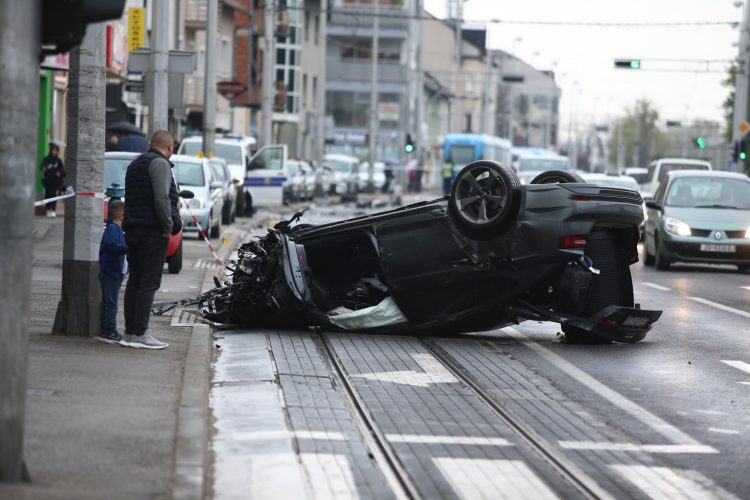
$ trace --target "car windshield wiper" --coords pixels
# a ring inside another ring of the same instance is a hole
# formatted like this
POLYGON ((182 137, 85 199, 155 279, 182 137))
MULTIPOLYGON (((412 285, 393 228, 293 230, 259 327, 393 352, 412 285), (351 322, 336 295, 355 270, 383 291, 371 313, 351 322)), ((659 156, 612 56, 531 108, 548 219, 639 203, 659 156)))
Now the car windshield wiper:
POLYGON ((708 208, 727 209, 741 209, 741 207, 730 205, 716 204, 713 204, 709 205, 700 205, 693 207, 696 208, 708 208))

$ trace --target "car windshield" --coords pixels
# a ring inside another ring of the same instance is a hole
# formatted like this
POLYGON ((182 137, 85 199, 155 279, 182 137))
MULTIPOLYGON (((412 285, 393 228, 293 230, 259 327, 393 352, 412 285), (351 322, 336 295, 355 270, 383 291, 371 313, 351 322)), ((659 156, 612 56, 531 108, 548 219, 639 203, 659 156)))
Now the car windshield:
POLYGON ((674 171, 685 170, 703 170, 701 171, 709 170, 708 166, 704 164, 686 164, 668 163, 664 163, 661 168, 659 176, 659 181, 663 180, 666 176, 668 172, 674 171))
POLYGON ((519 172, 539 172, 553 170, 568 170, 568 160, 565 158, 525 158, 521 157, 519 160, 519 172))
MULTIPOLYGON (((216 143, 214 149, 214 156, 222 158, 228 163, 235 164, 242 164, 242 146, 239 144, 226 144, 216 143)), ((195 156, 202 150, 202 141, 190 141, 183 143, 180 154, 195 156)))
POLYGON ((457 165, 465 165, 472 162, 474 160, 475 150, 475 145, 451 145, 451 163, 457 165))
POLYGON ((685 177, 675 179, 671 184, 668 191, 665 204, 669 206, 699 208, 720 208, 750 210, 750 182, 739 179, 703 177, 685 177))
POLYGON ((223 182, 227 180, 225 173, 222 163, 218 161, 211 160, 210 164, 212 172, 214 176, 218 180, 223 182))
POLYGON ((174 171, 177 182, 180 186, 204 186, 205 184, 204 171, 201 163, 177 161, 175 163, 174 171))
POLYGON ((114 183, 124 187, 125 183, 125 177, 128 165, 132 162, 132 159, 127 159, 105 158, 104 179, 104 187, 108 188, 114 183))
POLYGON ((342 173, 346 173, 350 172, 351 163, 345 161, 328 159, 326 162, 334 171, 342 173))

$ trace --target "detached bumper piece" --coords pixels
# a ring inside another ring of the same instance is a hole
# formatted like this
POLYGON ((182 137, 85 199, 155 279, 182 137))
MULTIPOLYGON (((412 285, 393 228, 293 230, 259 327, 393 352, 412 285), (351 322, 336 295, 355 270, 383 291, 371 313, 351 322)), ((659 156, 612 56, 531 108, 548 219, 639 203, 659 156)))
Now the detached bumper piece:
POLYGON ((633 343, 642 340, 650 330, 655 322, 660 318, 662 311, 647 310, 618 306, 608 306, 590 318, 571 318, 564 322, 599 337, 611 341, 626 343, 633 343))

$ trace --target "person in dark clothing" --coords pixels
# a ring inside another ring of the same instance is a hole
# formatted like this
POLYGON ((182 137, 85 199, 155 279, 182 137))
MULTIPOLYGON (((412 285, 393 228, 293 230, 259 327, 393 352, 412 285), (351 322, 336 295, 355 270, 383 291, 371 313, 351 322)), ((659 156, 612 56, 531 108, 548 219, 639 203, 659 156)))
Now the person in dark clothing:
POLYGON ((149 151, 136 158, 127 168, 125 183, 125 218, 123 224, 128 249, 129 277, 126 287, 124 302, 125 328, 121 345, 138 348, 165 349, 168 344, 155 339, 148 328, 151 309, 155 293, 160 284, 170 236, 180 231, 182 223, 177 206, 179 196, 168 158, 172 155, 174 144, 172 136, 167 131, 159 130, 151 138, 149 151))
POLYGON ((101 332, 99 340, 109 343, 119 343, 123 338, 117 333, 116 320, 119 291, 125 275, 125 255, 127 251, 124 233, 121 227, 124 216, 124 203, 118 199, 109 206, 109 221, 102 236, 99 253, 99 277, 102 294, 102 309, 101 332))
MULTIPOLYGON (((59 156, 59 147, 55 144, 51 144, 48 155, 42 160, 41 167, 43 174, 42 182, 45 189, 45 199, 51 198, 57 196, 63 184, 65 177, 65 173, 63 163, 59 156)), ((48 217, 56 217, 56 200, 46 204, 48 217)))

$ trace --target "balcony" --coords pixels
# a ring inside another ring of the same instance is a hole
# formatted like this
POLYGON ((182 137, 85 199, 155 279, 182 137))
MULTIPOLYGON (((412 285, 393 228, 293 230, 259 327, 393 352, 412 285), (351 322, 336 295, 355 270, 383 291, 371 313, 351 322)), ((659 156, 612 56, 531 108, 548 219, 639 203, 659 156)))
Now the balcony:
MULTIPOLYGON (((344 0, 340 3, 336 2, 335 8, 331 11, 331 17, 328 25, 329 33, 336 34, 338 29, 347 28, 351 33, 351 28, 358 28, 358 34, 365 34, 371 29, 374 10, 371 2, 367 0, 344 0)), ((403 32, 405 37, 408 29, 409 19, 406 14, 402 0, 380 0, 380 7, 379 28, 383 33, 396 32, 403 32)))
MULTIPOLYGON (((371 62, 359 59, 346 59, 334 58, 328 57, 326 64, 326 77, 329 81, 336 80, 361 82, 369 87, 371 79, 371 62)), ((382 84, 405 84, 407 80, 408 72, 407 68, 400 64, 396 63, 380 62, 378 66, 378 81, 382 84)))

